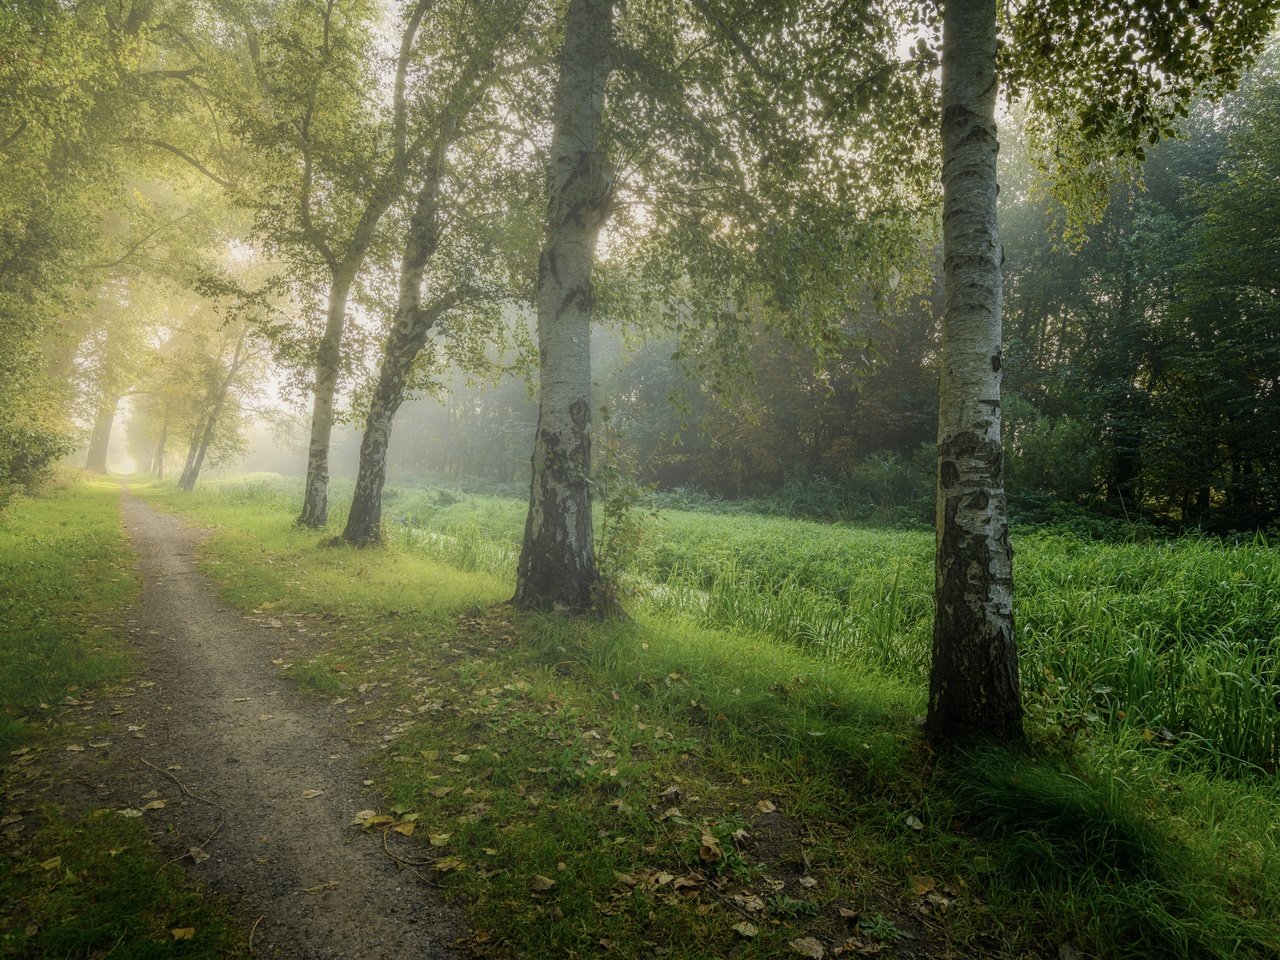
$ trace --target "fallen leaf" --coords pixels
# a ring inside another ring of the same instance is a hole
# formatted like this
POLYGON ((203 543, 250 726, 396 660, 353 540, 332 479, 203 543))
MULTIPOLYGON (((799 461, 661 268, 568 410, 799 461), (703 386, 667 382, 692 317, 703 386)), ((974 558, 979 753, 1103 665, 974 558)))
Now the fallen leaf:
POLYGON ((193 846, 189 848, 188 853, 194 863, 199 864, 207 861, 211 856, 198 846, 193 846))
POLYGON ((436 787, 428 791, 431 796, 438 799, 442 798, 453 792, 455 788, 450 786, 444 787, 436 787))
POLYGON ((40 863, 41 868, 47 871, 57 870, 62 865, 62 860, 61 856, 56 856, 40 863))
POLYGON ((789 945, 794 952, 804 956, 819 960, 825 956, 826 951, 824 945, 814 937, 802 937, 790 940, 789 945))
POLYGON ((777 811, 776 805, 767 799, 759 801, 756 805, 756 809, 763 814, 771 814, 777 811))
POLYGON ((416 829, 416 822, 412 820, 408 820, 395 824, 392 828, 393 831, 398 833, 407 837, 413 835, 416 829))
POLYGON ((132 819, 133 818, 139 818, 143 816, 143 812, 137 809, 130 808, 124 809, 118 811, 123 817, 132 819))
POLYGON ((311 799, 323 795, 324 791, 313 789, 309 789, 302 792, 301 797, 303 799, 311 799))
POLYGON ((435 860, 432 865, 437 870, 441 872, 448 872, 463 868, 465 865, 464 861, 456 857, 446 857, 435 860))
POLYGON ((534 875, 529 884, 530 889, 535 892, 545 892, 550 890, 555 887, 556 881, 548 877, 541 875, 534 875))
POLYGON ((77 744, 68 744, 65 749, 69 752, 84 752, 85 748, 81 745, 77 744))
POLYGON ((801 886, 810 889, 815 888, 818 884, 818 880, 810 876, 802 876, 798 881, 801 886))
POLYGON ((759 932, 758 927, 754 924, 744 921, 733 926, 732 929, 742 937, 746 939, 754 938, 759 932))
POLYGON ((702 861, 709 864, 721 860, 723 856, 719 841, 715 836, 707 832, 703 832, 701 838, 699 852, 699 856, 702 861))
POLYGON ((935 890, 937 885, 935 879, 930 876, 924 875, 913 877, 913 887, 917 895, 924 895, 935 890))
POLYGON ((194 939, 196 931, 194 927, 186 927, 184 928, 174 928, 170 930, 171 935, 175 941, 189 941, 194 939))
POLYGON ((429 842, 431 846, 439 847, 448 845, 451 838, 451 833, 437 833, 428 835, 429 842))
POLYGON ((148 811, 162 809, 166 806, 166 802, 160 798, 149 802, 142 807, 142 811, 148 811))
POLYGON ((913 815, 908 815, 905 819, 905 824, 916 832, 924 830, 924 824, 920 819, 913 815))

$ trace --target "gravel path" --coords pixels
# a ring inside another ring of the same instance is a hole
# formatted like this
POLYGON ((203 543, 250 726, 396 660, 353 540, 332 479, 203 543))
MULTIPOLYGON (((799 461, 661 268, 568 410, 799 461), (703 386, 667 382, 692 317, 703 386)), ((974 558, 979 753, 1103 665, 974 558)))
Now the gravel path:
POLYGON ((141 669, 131 689, 97 705, 111 721, 110 743, 85 755, 96 803, 111 802, 143 814, 160 844, 212 890, 239 898, 253 934, 254 956, 288 960, 366 960, 461 957, 467 953, 454 947, 466 930, 459 916, 430 888, 390 861, 379 834, 364 834, 351 822, 356 811, 380 806, 356 757, 364 750, 347 738, 350 727, 343 713, 316 699, 289 689, 278 664, 292 650, 286 631, 255 623, 216 600, 212 584, 194 569, 194 552, 200 536, 184 522, 125 495, 125 527, 141 559, 142 591, 132 618, 141 669))

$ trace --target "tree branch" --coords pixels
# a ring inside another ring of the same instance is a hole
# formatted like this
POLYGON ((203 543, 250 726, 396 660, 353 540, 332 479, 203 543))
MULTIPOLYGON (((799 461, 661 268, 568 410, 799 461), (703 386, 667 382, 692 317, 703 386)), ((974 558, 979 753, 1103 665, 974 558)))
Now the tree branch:
POLYGON ((177 157, 219 185, 229 189, 235 186, 232 182, 214 173, 192 155, 181 149, 164 141, 153 139, 143 139, 135 142, 157 148, 168 152, 177 157))

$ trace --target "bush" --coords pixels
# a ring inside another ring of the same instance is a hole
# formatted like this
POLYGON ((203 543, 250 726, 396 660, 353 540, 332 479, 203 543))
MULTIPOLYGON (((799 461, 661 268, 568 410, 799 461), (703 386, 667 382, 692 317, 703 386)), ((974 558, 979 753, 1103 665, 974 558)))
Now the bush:
POLYGON ((74 446, 71 437, 62 432, 48 428, 24 426, 0 422, 0 507, 4 506, 17 493, 30 491, 49 479, 54 465, 60 458, 70 453, 74 446))

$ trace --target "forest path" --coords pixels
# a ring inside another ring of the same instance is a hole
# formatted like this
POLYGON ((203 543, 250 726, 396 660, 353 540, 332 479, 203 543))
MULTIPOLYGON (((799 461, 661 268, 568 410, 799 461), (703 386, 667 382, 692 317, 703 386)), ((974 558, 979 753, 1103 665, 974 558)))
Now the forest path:
POLYGON ((369 960, 462 956, 451 946, 464 931, 460 917, 436 893, 390 861, 377 833, 365 834, 351 822, 357 810, 380 807, 356 756, 362 749, 347 738, 348 719, 335 708, 291 689, 276 666, 290 649, 285 631, 257 624, 216 599, 213 584, 197 571, 193 558, 201 535, 181 519, 161 512, 125 492, 124 526, 140 558, 142 589, 131 620, 140 669, 133 686, 111 704, 111 747, 93 752, 101 764, 93 771, 100 802, 104 792, 125 808, 142 809, 153 796, 166 804, 144 814, 158 842, 213 891, 238 897, 253 929, 253 956, 293 960, 369 960), (187 851, 200 846, 208 859, 187 851))

